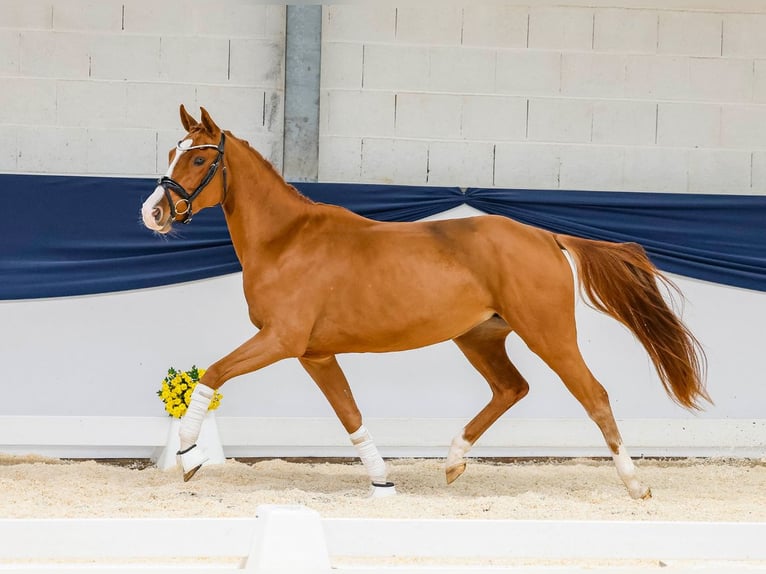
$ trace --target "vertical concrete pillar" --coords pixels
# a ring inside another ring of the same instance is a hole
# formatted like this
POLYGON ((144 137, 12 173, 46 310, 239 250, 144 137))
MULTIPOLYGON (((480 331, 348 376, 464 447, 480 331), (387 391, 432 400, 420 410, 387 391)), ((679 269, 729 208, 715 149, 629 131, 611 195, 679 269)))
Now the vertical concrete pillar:
POLYGON ((289 181, 316 181, 318 177, 319 115, 322 5, 288 5, 286 22, 285 88, 283 176, 289 181))

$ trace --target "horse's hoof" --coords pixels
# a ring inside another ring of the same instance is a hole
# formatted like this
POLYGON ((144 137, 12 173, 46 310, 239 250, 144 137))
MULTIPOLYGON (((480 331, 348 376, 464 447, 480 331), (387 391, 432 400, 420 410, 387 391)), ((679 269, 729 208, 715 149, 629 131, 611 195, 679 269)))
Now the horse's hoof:
POLYGON ((176 453, 183 470, 183 476, 184 482, 188 482, 209 458, 203 449, 194 444, 186 450, 176 453))
POLYGON ((199 465, 186 472, 184 472, 183 476, 183 480, 184 482, 188 482, 196 473, 201 467, 203 465, 199 465))
POLYGON ((652 493, 650 488, 647 488, 645 493, 640 497, 640 499, 645 500, 651 499, 652 497, 652 493))
POLYGON ((647 500, 652 498, 652 493, 650 487, 645 487, 642 491, 636 492, 629 492, 632 499, 639 500, 647 500))
POLYGON ((462 475, 466 468, 466 462, 462 462, 460 463, 446 468, 446 476, 447 484, 451 484, 453 482, 462 475))

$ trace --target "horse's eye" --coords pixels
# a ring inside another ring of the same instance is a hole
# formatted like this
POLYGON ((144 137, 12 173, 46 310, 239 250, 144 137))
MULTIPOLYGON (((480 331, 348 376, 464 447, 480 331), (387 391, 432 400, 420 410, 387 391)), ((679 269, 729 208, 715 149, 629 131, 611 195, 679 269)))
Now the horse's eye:
POLYGON ((205 162, 205 161, 204 157, 199 156, 193 159, 193 161, 194 165, 199 166, 203 165, 205 162))

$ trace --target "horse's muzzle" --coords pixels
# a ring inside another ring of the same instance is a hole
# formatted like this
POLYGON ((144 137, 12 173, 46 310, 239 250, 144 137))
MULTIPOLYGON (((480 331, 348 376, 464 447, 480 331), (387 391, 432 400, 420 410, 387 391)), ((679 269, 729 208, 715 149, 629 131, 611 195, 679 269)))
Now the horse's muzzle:
POLYGON ((163 208, 161 204, 164 197, 164 189, 159 185, 144 203, 141 210, 142 218, 143 223, 147 228, 160 233, 166 233, 170 230, 172 223, 169 211, 163 208))

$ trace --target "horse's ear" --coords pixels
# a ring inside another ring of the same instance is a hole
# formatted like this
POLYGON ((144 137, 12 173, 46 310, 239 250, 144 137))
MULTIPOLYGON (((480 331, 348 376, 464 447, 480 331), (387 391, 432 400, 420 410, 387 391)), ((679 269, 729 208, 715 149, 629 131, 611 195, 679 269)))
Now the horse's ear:
POLYGON ((214 135, 220 132, 220 128, 214 122, 204 107, 200 107, 201 115, 201 122, 205 130, 214 135))
POLYGON ((196 119, 188 113, 183 104, 180 104, 180 114, 181 122, 184 128, 188 132, 194 127, 198 125, 198 123, 196 119))

